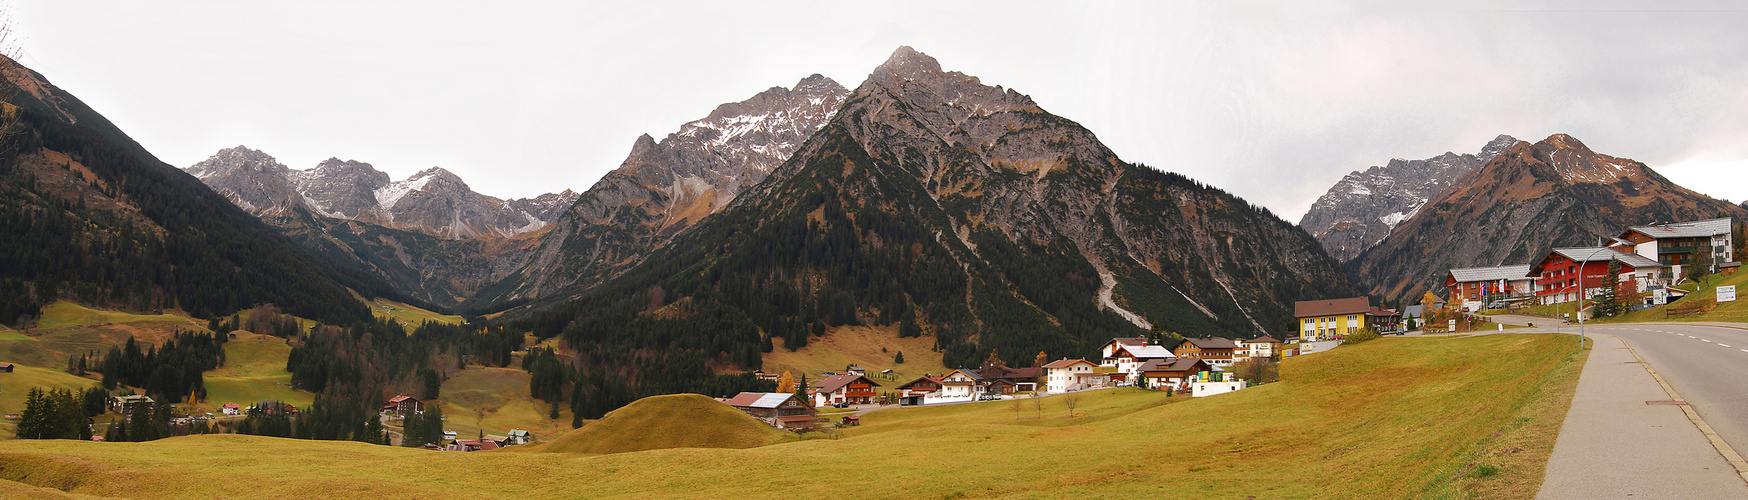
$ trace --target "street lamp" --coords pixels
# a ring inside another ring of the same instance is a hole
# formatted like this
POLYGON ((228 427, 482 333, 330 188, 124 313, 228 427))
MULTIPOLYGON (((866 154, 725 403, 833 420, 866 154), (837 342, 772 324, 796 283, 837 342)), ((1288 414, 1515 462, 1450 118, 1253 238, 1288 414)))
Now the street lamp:
MULTIPOLYGON (((1585 322, 1582 313, 1582 301, 1585 294, 1585 290, 1583 286, 1583 281, 1585 277, 1585 267, 1594 256, 1605 251, 1613 251, 1607 247, 1601 247, 1594 251, 1581 262, 1578 267, 1578 295, 1577 306, 1575 306, 1575 312, 1580 323, 1580 338, 1579 349, 1581 351, 1586 341, 1585 330, 1585 322)), ((1609 284, 1610 287, 1616 284, 1609 284)), ((1612 262, 1613 256, 1610 257, 1612 262)))

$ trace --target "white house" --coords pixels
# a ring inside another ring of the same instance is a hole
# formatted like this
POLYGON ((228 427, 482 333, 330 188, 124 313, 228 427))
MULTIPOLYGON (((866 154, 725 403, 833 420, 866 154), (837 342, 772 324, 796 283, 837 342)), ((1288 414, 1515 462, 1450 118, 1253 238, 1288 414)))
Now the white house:
POLYGON ((950 372, 940 378, 941 389, 939 401, 944 402, 973 400, 978 391, 982 377, 970 370, 958 369, 950 372))
POLYGON ((1147 345, 1137 346, 1125 345, 1118 348, 1111 354, 1106 357, 1104 366, 1115 366, 1119 373, 1125 374, 1130 382, 1135 382, 1139 367, 1150 360, 1159 360, 1175 358, 1171 350, 1159 345, 1147 345))
POLYGON ((1063 393, 1081 389, 1087 377, 1095 374, 1095 369, 1099 366, 1082 359, 1066 359, 1053 362, 1044 366, 1046 374, 1046 392, 1053 393, 1063 393))
POLYGON ((1114 338, 1102 347, 1101 352, 1101 366, 1111 367, 1117 365, 1117 359, 1114 357, 1118 350, 1124 347, 1138 347, 1148 345, 1147 339, 1141 337, 1127 338, 1118 337, 1120 338, 1114 338))
POLYGON ((1235 351, 1235 358, 1266 359, 1272 357, 1275 353, 1276 347, 1282 342, 1267 335, 1240 342, 1240 350, 1235 351))
POLYGON ((1611 247, 1627 252, 1635 253, 1659 264, 1661 268, 1658 273, 1652 276, 1653 281, 1662 284, 1673 284, 1685 275, 1684 268, 1696 265, 1708 267, 1708 272, 1717 272, 1716 265, 1734 261, 1733 220, 1729 218, 1715 219, 1645 226, 1633 226, 1622 233, 1611 247), (1688 262, 1689 258, 1697 251, 1704 257, 1700 262, 1688 262))

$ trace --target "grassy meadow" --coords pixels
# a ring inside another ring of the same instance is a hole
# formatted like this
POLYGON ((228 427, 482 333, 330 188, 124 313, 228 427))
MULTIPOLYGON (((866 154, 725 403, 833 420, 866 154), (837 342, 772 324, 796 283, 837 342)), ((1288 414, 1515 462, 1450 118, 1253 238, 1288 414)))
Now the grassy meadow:
MULTIPOLYGON (((1195 399, 1133 389, 1095 391, 1035 400, 882 410, 868 414, 841 439, 806 439, 747 449, 674 448, 605 455, 500 452, 442 453, 341 442, 315 442, 229 435, 183 437, 148 443, 0 442, 0 479, 80 494, 159 498, 251 496, 268 497, 760 498, 777 496, 895 498, 1146 498, 1533 498, 1572 396, 1585 355, 1574 352, 1571 336, 1528 334, 1445 338, 1388 338, 1283 361, 1281 382, 1226 395, 1195 399), (481 488, 456 488, 461 484, 490 484, 481 488)), ((678 421, 630 426, 645 433, 705 432, 711 426, 687 427, 686 412, 673 412, 678 421)))
POLYGON ((531 451, 584 454, 608 454, 661 449, 686 448, 721 448, 744 449, 797 440, 797 435, 774 428, 736 409, 720 403, 709 397, 693 394, 678 394, 644 398, 609 413, 601 419, 545 442, 527 448, 531 451))
POLYGON ((548 419, 550 405, 529 397, 530 374, 518 368, 503 368, 471 366, 453 374, 441 384, 439 397, 446 420, 445 429, 457 432, 461 439, 475 438, 483 430, 484 434, 505 435, 511 429, 529 430, 539 439, 548 439, 571 430, 572 411, 561 405, 558 419, 548 419))
MULTIPOLYGON (((779 374, 786 370, 793 371, 798 380, 802 373, 806 373, 809 381, 817 380, 823 372, 840 372, 848 365, 857 365, 866 369, 869 377, 882 384, 881 390, 888 390, 926 374, 941 375, 948 369, 943 366, 940 353, 933 351, 934 337, 898 338, 896 327, 843 326, 830 329, 825 336, 810 339, 807 346, 792 352, 785 349, 780 344, 771 352, 763 355, 763 371, 779 374), (905 362, 901 364, 894 363, 894 355, 904 352, 905 362), (878 373, 887 369, 895 370, 890 376, 878 373)), ((1018 366, 1030 366, 1031 359, 1012 361, 1018 366)))
POLYGON ((104 353, 112 346, 123 344, 130 335, 140 342, 158 344, 179 330, 207 331, 204 324, 185 317, 172 314, 142 315, 92 309, 68 301, 59 301, 43 308, 43 315, 33 329, 0 331, 0 362, 9 362, 41 367, 65 367, 68 357, 90 352, 104 353))
POLYGON ((444 315, 403 303, 385 299, 378 298, 365 302, 376 318, 392 318, 399 322, 410 330, 428 321, 449 324, 460 324, 464 321, 460 315, 444 315))
POLYGON ((285 368, 291 347, 281 338, 238 331, 235 338, 225 344, 225 362, 223 366, 205 373, 206 401, 194 406, 213 412, 225 403, 237 403, 244 408, 261 401, 281 401, 305 408, 315 399, 311 392, 292 389, 290 385, 291 375, 285 368))
MULTIPOLYGON (((15 365, 15 371, 11 373, 0 373, 0 414, 16 414, 23 410, 28 392, 32 387, 39 387, 45 390, 62 389, 77 391, 84 391, 100 382, 92 379, 69 374, 59 369, 48 369, 23 365, 15 365)), ((9 438, 14 435, 17 422, 9 420, 0 420, 0 435, 9 438)))

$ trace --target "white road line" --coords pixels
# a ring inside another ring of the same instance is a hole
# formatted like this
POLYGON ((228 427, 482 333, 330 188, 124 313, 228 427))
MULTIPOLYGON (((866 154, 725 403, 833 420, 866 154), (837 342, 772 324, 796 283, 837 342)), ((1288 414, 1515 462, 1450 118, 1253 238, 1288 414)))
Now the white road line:
POLYGON ((1732 346, 1725 344, 1718 343, 1720 344, 1717 345, 1728 348, 1732 346))
POLYGON ((1748 352, 1748 349, 1738 349, 1743 352, 1748 352))

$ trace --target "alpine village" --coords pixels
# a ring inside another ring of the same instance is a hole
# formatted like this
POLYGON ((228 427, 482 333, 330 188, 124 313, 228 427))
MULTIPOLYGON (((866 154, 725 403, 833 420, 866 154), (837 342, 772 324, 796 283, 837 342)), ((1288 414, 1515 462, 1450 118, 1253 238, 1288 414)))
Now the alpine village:
POLYGON ((335 158, 293 166, 249 145, 222 148, 197 163, 173 166, 43 73, 6 58, 0 178, 0 498, 251 498, 668 498, 1596 498, 1644 491, 1638 498, 1741 498, 1748 467, 1733 449, 1748 433, 1737 372, 1748 362, 1748 307, 1735 302, 1748 208, 1677 185, 1644 163, 1595 151, 1566 133, 1528 141, 1502 134, 1472 150, 1418 160, 1389 159, 1336 180, 1297 222, 1171 169, 1126 161, 1088 129, 1017 90, 991 84, 905 45, 856 83, 815 74, 694 114, 664 137, 637 136, 622 163, 589 187, 512 200, 475 192, 460 175, 436 166, 399 180, 364 160, 335 158))

